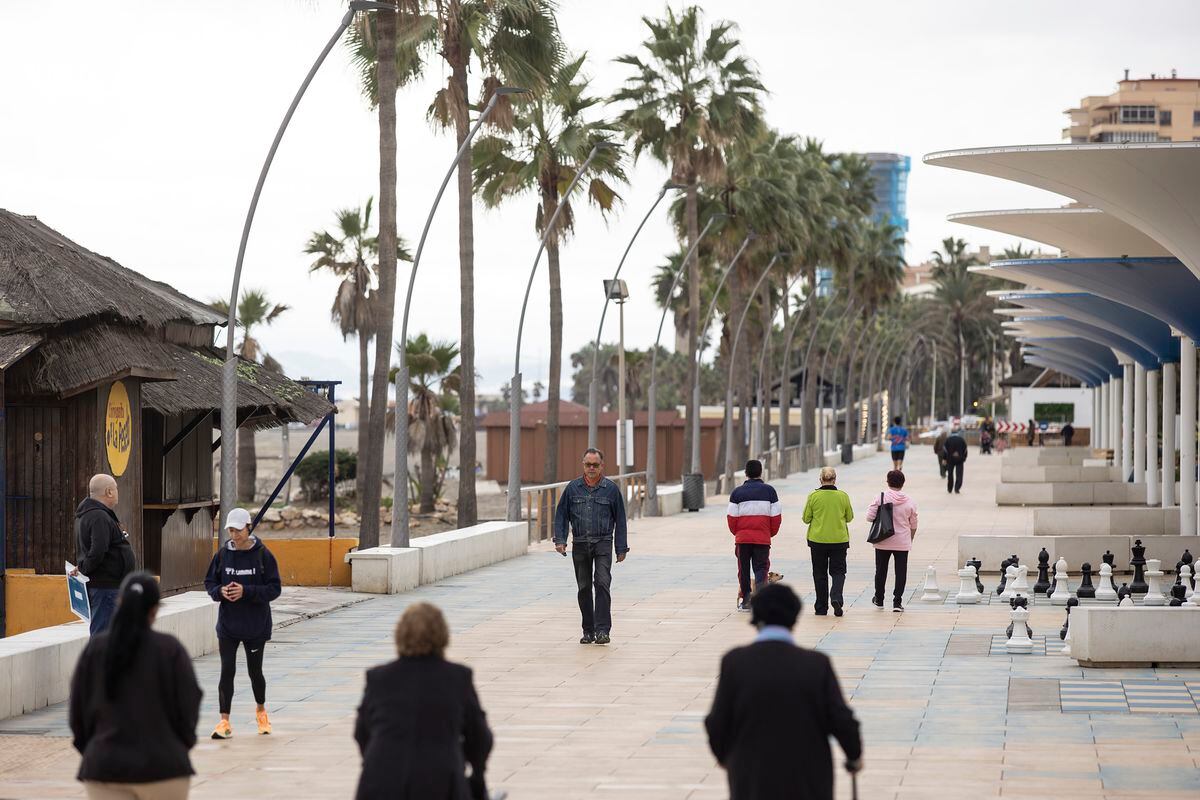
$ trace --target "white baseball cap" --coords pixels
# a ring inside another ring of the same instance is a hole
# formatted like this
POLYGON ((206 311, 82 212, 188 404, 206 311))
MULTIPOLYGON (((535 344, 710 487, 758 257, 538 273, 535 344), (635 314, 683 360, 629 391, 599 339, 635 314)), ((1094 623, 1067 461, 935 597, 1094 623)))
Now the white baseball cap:
POLYGON ((227 516, 224 527, 226 529, 235 529, 240 530, 248 526, 251 520, 251 516, 247 510, 239 507, 231 510, 227 516))

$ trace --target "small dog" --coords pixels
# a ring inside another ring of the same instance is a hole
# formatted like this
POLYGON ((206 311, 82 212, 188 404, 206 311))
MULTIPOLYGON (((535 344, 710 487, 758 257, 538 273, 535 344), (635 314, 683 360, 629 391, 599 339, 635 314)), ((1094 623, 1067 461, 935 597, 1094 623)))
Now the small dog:
POLYGON ((784 576, 783 574, 775 572, 768 572, 768 584, 777 583, 783 580, 784 576))

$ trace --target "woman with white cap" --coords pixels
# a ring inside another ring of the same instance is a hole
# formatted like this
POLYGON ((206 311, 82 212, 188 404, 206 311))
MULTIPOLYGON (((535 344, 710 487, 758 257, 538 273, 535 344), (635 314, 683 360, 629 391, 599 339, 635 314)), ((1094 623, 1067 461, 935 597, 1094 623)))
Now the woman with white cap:
POLYGON ((260 539, 250 533, 250 513, 242 508, 233 508, 224 523, 229 539, 212 558, 205 580, 205 588, 213 600, 220 603, 216 630, 218 638, 221 667, 218 689, 220 720, 212 734, 213 739, 229 739, 234 734, 229 720, 238 647, 244 648, 252 688, 257 706, 256 719, 259 734, 271 734, 271 727, 265 706, 266 684, 262 668, 266 642, 271 638, 272 624, 270 603, 281 595, 281 582, 276 560, 260 539))

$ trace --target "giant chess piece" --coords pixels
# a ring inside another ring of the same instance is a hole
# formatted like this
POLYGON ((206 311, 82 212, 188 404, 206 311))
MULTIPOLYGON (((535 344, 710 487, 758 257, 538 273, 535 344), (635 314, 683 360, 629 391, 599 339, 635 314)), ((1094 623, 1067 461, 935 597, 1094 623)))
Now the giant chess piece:
POLYGON ((1190 565, 1186 564, 1182 564, 1179 569, 1179 585, 1185 586, 1185 597, 1191 599, 1194 595, 1194 580, 1192 576, 1192 569, 1190 565))
MULTIPOLYGON (((1176 566, 1176 573, 1178 577, 1182 575, 1184 566, 1188 567, 1188 574, 1191 578, 1188 587, 1194 589, 1194 584, 1195 568, 1193 564, 1193 557, 1189 549, 1185 549, 1184 553, 1180 560, 1176 566)), ((1180 580, 1177 576, 1177 582, 1180 580)))
POLYGON ((1115 555, 1107 549, 1102 557, 1102 562, 1107 564, 1115 569, 1115 555))
POLYGON ((957 604, 979 604, 983 597, 976 587, 977 576, 975 568, 969 561, 965 567, 957 572, 960 582, 958 593, 954 599, 957 604))
POLYGON ((919 599, 923 602, 941 602, 942 599, 938 588, 935 568, 931 565, 927 567, 925 580, 922 594, 919 599))
POLYGON ((1001 584, 1003 591, 1000 596, 1001 599, 1010 601, 1016 597, 1015 585, 1019 569, 1016 565, 1011 563, 1006 567, 1005 576, 1001 584))
POLYGON ((1049 567, 1049 562, 1050 556, 1047 550, 1043 547, 1038 555, 1037 579, 1033 587, 1034 594, 1046 594, 1050 588, 1049 567))
POLYGON ((1013 602, 1010 614, 1012 620, 1010 626, 1012 633, 1006 644, 1006 651, 1010 654, 1030 654, 1033 648, 1032 633, 1027 624, 1030 613, 1027 606, 1027 598, 1018 598, 1013 602))
POLYGON ((1092 581, 1092 568, 1090 562, 1084 562, 1081 567, 1082 576, 1080 585, 1076 591, 1076 596, 1080 599, 1094 599, 1096 596, 1096 591, 1092 581))
POLYGON ((1064 620, 1064 623, 1059 633, 1061 639, 1065 640, 1069 629, 1069 623, 1071 610, 1079 605, 1078 599, 1074 597, 1070 597, 1066 605, 1066 616, 1064 620))
POLYGON ((982 561, 974 557, 966 562, 966 565, 972 566, 975 570, 975 584, 977 590, 981 595, 985 593, 985 588, 979 576, 982 569, 982 561))
POLYGON ((1143 605, 1150 606, 1161 606, 1165 604, 1161 583, 1161 579, 1164 574, 1160 569, 1161 563, 1159 559, 1148 559, 1145 575, 1148 580, 1148 586, 1143 605))
POLYGON ((1030 589, 1028 580, 1029 566, 1018 564, 1016 568, 1017 572, 1015 582, 1012 588, 1015 597, 1030 597, 1030 589))
POLYGON ((1071 645, 1072 639, 1070 625, 1070 614, 1073 607, 1077 606, 1079 602, 1077 598, 1073 597, 1069 599, 1067 607, 1067 617, 1061 635, 1064 645, 1059 654, 1067 656, 1071 656, 1071 645))
POLYGON ((996 590, 996 594, 1004 598, 1007 590, 1008 572, 1008 566, 1014 566, 1019 562, 1019 558, 1015 554, 1003 560, 1000 565, 1000 572, 1001 578, 996 590))
POLYGON ((1118 596, 1113 584, 1112 573, 1112 567, 1109 563, 1103 562, 1100 568, 1100 582, 1095 591, 1095 599, 1109 602, 1118 600, 1118 596))
POLYGON ((1186 601, 1186 588, 1181 584, 1176 584, 1171 587, 1170 595, 1171 599, 1168 605, 1171 607, 1180 607, 1184 605, 1186 601))
POLYGON ((1148 585, 1145 579, 1145 568, 1146 564, 1145 553, 1146 548, 1142 544, 1141 540, 1137 539, 1131 549, 1132 557, 1130 561, 1130 566, 1134 572, 1134 576, 1130 586, 1130 591, 1135 594, 1145 594, 1148 590, 1148 585))
POLYGON ((1122 583, 1117 591, 1118 603, 1118 607, 1125 606, 1132 607, 1134 604, 1131 591, 1127 583, 1122 583))
MULTIPOLYGON (((1012 598, 1009 602, 1010 607, 1015 608, 1019 606, 1028 609, 1029 598, 1026 596, 1012 598)), ((1011 620, 1005 631, 1006 639, 1012 638, 1014 629, 1014 624, 1011 620)), ((1030 638, 1033 634, 1031 628, 1026 621, 1024 629, 1030 638)))
POLYGON ((1071 595, 1067 567, 1067 563, 1065 558, 1060 557, 1055 565, 1055 571, 1053 588, 1053 592, 1050 596, 1051 604, 1057 606, 1066 606, 1071 595))

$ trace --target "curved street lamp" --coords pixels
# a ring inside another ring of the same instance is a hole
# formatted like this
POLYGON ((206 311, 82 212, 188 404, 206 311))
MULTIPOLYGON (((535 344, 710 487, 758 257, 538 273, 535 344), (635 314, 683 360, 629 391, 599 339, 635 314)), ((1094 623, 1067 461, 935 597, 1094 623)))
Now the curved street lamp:
MULTIPOLYGON (((845 334, 842 328, 843 324, 856 312, 857 302, 850 300, 835 324, 833 333, 828 346, 822 354, 821 365, 818 375, 818 380, 824 380, 830 352, 834 344, 838 343, 838 355, 834 362, 834 373, 844 345, 843 338, 845 334)), ((824 393, 818 384, 818 412, 817 441, 822 461, 828 445, 824 422, 824 414, 825 406, 823 397, 824 393)), ((836 383, 831 383, 830 409, 836 400, 836 383)))
MULTIPOLYGON (((600 343, 608 306, 611 299, 606 291, 596 338, 594 343, 591 376, 589 388, 588 447, 597 447, 598 425, 598 409, 597 372, 600 343)), ((670 190, 687 189, 687 184, 668 182, 664 184, 654 202, 637 227, 626 247, 612 278, 613 283, 618 279, 631 248, 651 215, 670 190)))
MULTIPOLYGON (((407 344, 411 305, 416 277, 431 224, 449 181, 455 172, 477 132, 491 114, 502 96, 527 93, 527 89, 512 87, 498 87, 469 131, 451 163, 439 187, 427 216, 414 257, 407 287, 399 340, 397 373, 395 378, 396 406, 395 474, 394 479, 391 542, 392 547, 408 547, 410 527, 408 469, 409 435, 407 421, 407 412, 409 392, 409 376, 407 360, 407 344)), ((460 481, 464 466, 460 464, 460 481)))
MULTIPOLYGON (((398 7, 389 3, 352 0, 336 31, 328 41, 307 73, 285 114, 273 140, 260 172, 245 219, 236 259, 229 304, 226 334, 226 359, 222 368, 220 514, 223 520, 235 502, 236 488, 237 376, 237 358, 234 347, 236 315, 241 274, 249 236, 257 207, 266 178, 282 138, 303 96, 323 62, 350 25, 358 11, 374 10, 395 12, 398 7)), ((218 535, 222 541, 226 538, 222 527, 218 535)))
MULTIPOLYGON (((826 304, 814 322, 812 334, 807 345, 803 359, 803 374, 801 392, 801 412, 802 416, 800 442, 802 448, 808 444, 809 435, 815 432, 809 429, 818 427, 814 421, 809 419, 809 409, 807 399, 807 390, 811 380, 811 354, 819 334, 821 325, 828 313, 833 308, 835 299, 841 291, 835 288, 831 293, 826 304)), ((787 362, 790 357, 790 352, 785 351, 785 370, 787 366, 787 362)), ((812 444, 818 444, 819 437, 814 435, 812 444)), ((795 326, 798 323, 793 323, 793 334, 795 326)))
POLYGON ((544 230, 530 272, 521 308, 515 350, 514 371, 510 387, 510 428, 507 512, 506 516, 509 521, 520 521, 520 422, 521 388, 520 358, 523 329, 529 298, 540 257, 561 213, 574 189, 596 156, 602 151, 616 149, 616 145, 606 141, 597 141, 562 195, 562 199, 556 208, 544 230))

